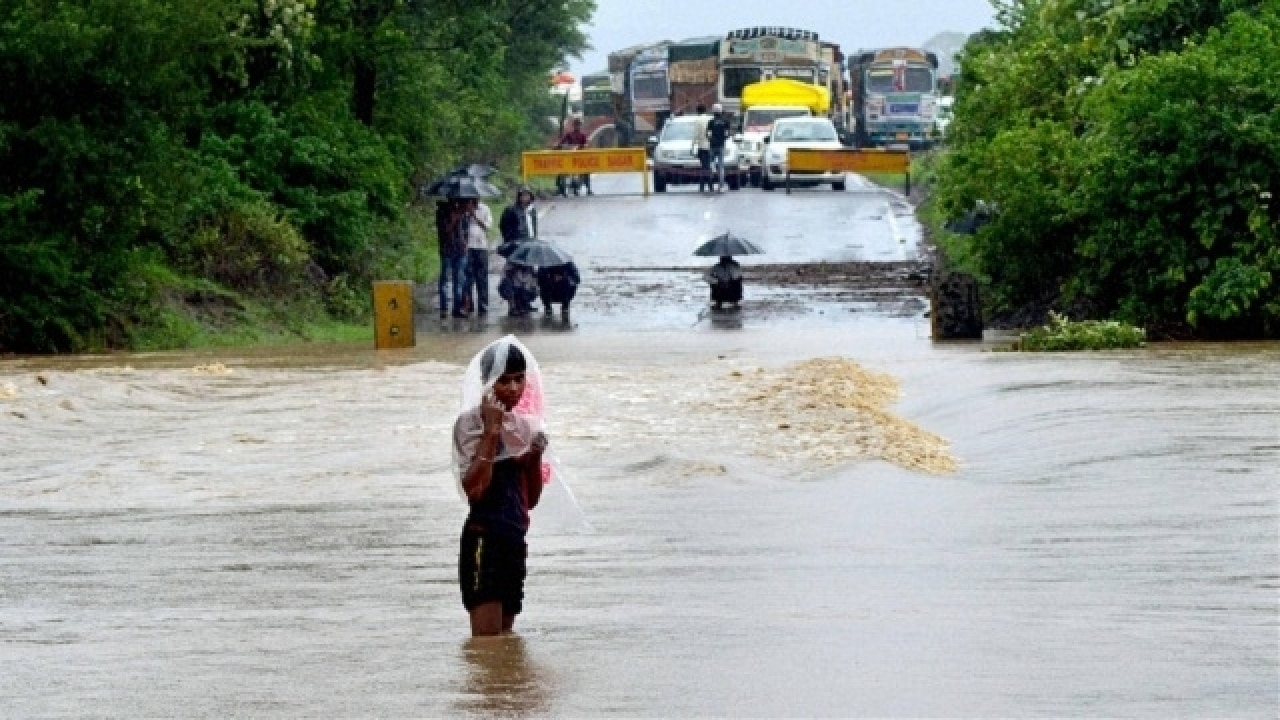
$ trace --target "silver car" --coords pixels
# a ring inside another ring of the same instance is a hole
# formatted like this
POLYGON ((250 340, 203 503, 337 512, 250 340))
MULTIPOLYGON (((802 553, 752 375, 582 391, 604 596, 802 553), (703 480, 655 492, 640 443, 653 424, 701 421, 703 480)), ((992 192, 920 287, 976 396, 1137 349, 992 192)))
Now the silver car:
MULTIPOLYGON (((656 142, 653 151, 653 182, 655 192, 665 192, 668 185, 698 183, 701 172, 701 165, 697 155, 695 138, 698 116, 683 116, 673 118, 666 123, 660 136, 651 140, 656 142)), ((728 141, 724 150, 725 176, 726 183, 731 190, 737 190, 744 184, 750 169, 745 165, 735 142, 728 141)))

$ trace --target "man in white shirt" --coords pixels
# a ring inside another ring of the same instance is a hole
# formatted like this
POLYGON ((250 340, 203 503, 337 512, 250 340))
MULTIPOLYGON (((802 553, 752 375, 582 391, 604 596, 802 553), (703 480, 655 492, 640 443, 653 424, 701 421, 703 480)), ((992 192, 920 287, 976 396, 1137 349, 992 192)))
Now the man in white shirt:
POLYGON ((699 193, 711 189, 711 144, 706 132, 711 118, 706 113, 706 109, 703 104, 696 107, 697 118, 694 124, 694 151, 700 163, 699 186, 699 193))
POLYGON ((469 199, 468 203, 469 225, 467 251, 467 277, 464 288, 464 296, 471 301, 473 284, 475 289, 475 297, 474 306, 479 315, 486 315, 488 311, 489 287, 489 233, 493 223, 493 216, 488 206, 477 199, 469 199))

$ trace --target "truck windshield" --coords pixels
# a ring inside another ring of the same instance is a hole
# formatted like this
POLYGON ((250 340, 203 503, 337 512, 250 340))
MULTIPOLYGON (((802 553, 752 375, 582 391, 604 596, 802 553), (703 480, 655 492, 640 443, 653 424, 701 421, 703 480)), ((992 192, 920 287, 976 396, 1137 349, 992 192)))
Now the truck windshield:
POLYGON ((748 84, 759 82, 762 78, 762 70, 758 67, 725 67, 722 72, 723 94, 725 98, 741 98, 743 87, 748 84))
POLYGON ((880 65, 869 68, 867 72, 867 91, 874 93, 909 92, 914 93, 931 93, 933 89, 933 73, 930 68, 919 66, 908 66, 896 68, 891 65, 880 65))
POLYGON ((834 141, 838 139, 833 127, 827 122, 787 122, 775 127, 772 137, 773 141, 789 142, 804 141, 834 141))
POLYGON ((744 115, 743 124, 743 131, 768 131, 775 121, 781 118, 794 117, 803 117, 811 114, 806 108, 796 108, 748 109, 744 115))
POLYGON ((632 98, 641 99, 663 99, 669 96, 668 80, 666 72, 646 72, 633 75, 632 98))

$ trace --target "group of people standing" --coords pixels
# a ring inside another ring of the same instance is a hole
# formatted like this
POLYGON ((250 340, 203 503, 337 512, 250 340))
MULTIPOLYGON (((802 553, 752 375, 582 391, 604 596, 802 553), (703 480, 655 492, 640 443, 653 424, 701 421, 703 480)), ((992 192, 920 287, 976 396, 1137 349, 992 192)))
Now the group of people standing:
MULTIPOLYGON (((483 316, 489 313, 489 266, 491 230, 494 224, 492 212, 486 204, 475 198, 460 198, 439 201, 435 217, 442 263, 438 285, 440 317, 467 318, 473 313, 483 316)), ((560 304, 563 317, 568 317, 570 304, 580 283, 579 272, 573 263, 535 269, 522 263, 506 262, 498 288, 499 295, 508 302, 510 316, 524 316, 534 312, 533 302, 541 296, 546 313, 550 316, 554 302, 560 304)), ((513 203, 504 209, 498 225, 503 244, 501 252, 509 255, 518 244, 536 240, 538 219, 532 190, 522 185, 513 203)))
POLYGON ((435 220, 439 241, 441 267, 438 287, 440 316, 447 317, 452 299, 452 317, 466 317, 473 310, 481 315, 488 313, 488 259, 489 247, 488 234, 492 224, 492 214, 488 206, 474 198, 458 198, 438 201, 435 220))

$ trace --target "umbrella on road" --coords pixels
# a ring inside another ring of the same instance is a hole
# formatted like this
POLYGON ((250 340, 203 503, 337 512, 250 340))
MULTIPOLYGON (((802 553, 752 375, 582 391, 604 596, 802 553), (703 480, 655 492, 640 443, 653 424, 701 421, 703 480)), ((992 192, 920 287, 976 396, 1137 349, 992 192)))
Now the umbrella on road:
POLYGON ((481 198, 498 197, 502 195, 502 191, 482 178, 464 174, 462 175, 449 175, 431 184, 425 189, 424 194, 428 196, 436 196, 448 198, 481 198))
POLYGON ((507 256, 508 262, 527 266, 548 267, 566 264, 573 261, 571 254, 554 244, 545 241, 529 240, 518 244, 512 252, 507 256))
POLYGON ((764 254, 764 250, 746 239, 727 232, 705 242, 694 251, 694 255, 712 257, 731 256, 755 254, 764 254))

